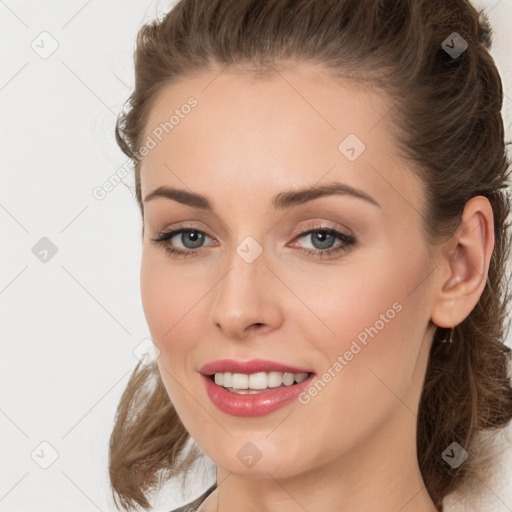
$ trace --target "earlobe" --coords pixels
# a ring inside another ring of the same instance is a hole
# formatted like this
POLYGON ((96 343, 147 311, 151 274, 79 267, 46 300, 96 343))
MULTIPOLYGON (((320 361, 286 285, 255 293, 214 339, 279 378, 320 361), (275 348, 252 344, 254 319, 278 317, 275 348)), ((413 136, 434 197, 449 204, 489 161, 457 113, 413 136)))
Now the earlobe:
POLYGON ((471 312, 478 302, 485 286, 491 257, 494 246, 494 225, 492 208, 488 199, 482 196, 475 196, 467 202, 459 226, 453 236, 445 243, 437 266, 439 267, 436 295, 431 318, 435 325, 446 328, 455 326, 462 322, 471 312))

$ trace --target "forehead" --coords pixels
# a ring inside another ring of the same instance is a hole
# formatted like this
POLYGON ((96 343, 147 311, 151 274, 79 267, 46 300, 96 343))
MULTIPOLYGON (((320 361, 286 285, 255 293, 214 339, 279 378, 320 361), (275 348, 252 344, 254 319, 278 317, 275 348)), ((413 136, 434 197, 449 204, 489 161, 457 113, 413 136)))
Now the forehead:
POLYGON ((217 69, 199 73, 162 87, 148 116, 143 142, 151 137, 155 143, 141 163, 141 189, 143 198, 158 186, 168 184, 183 187, 183 182, 196 192, 208 195, 208 191, 218 190, 218 183, 224 183, 226 191, 231 188, 254 194, 257 190, 270 196, 285 188, 305 186, 319 182, 324 175, 330 180, 338 180, 396 203, 397 193, 406 196, 421 193, 421 184, 398 154, 395 139, 387 116, 394 105, 391 98, 379 90, 359 87, 353 83, 334 78, 312 66, 299 66, 256 78, 248 73, 217 69))

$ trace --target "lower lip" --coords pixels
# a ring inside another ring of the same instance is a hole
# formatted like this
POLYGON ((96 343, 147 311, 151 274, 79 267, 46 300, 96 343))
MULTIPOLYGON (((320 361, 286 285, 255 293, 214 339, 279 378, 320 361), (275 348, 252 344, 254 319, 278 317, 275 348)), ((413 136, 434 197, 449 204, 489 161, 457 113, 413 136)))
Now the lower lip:
POLYGON ((300 383, 289 386, 284 386, 276 388, 269 388, 258 393, 250 394, 241 394, 229 391, 221 386, 218 385, 208 376, 201 374, 201 377, 205 383, 207 393, 211 401, 222 411, 233 416, 250 417, 260 416, 272 413, 288 404, 298 397, 311 383, 315 377, 314 373, 300 383))

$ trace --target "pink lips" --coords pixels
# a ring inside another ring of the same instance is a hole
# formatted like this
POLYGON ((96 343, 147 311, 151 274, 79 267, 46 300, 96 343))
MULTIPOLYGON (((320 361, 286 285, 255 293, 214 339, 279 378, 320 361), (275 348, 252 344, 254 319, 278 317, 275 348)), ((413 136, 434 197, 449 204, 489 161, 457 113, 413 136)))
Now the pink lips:
POLYGON ((231 359, 224 359, 208 363, 202 366, 199 371, 204 375, 211 375, 215 373, 222 373, 226 372, 251 374, 250 373, 278 371, 283 373, 287 372, 292 373, 314 373, 313 370, 300 368, 287 365, 274 361, 259 359, 255 359, 247 361, 239 361, 231 359))
POLYGON ((317 377, 313 374, 300 383, 289 386, 283 386, 275 388, 269 388, 253 394, 240 394, 229 391, 223 387, 216 384, 210 376, 201 375, 208 396, 212 403, 221 411, 232 416, 249 417, 262 416, 273 412, 283 407, 298 398, 298 396, 308 388, 317 377))
POLYGON ((313 370, 295 367, 272 361, 259 359, 247 361, 239 361, 226 359, 212 362, 204 365, 200 368, 201 376, 205 386, 206 392, 212 403, 220 410, 227 414, 243 417, 250 417, 266 415, 277 410, 293 401, 312 384, 316 377, 313 370), (247 374, 271 371, 288 372, 296 374, 301 373, 311 373, 306 379, 299 383, 289 386, 283 385, 276 388, 267 388, 256 393, 248 394, 232 392, 214 382, 212 375, 216 373, 222 373, 226 372, 247 374))

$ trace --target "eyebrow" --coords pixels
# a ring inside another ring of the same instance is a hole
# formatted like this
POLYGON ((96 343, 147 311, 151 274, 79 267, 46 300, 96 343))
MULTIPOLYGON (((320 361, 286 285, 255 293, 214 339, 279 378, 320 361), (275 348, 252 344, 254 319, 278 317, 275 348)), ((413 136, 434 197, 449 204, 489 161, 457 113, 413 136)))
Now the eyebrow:
MULTIPOLYGON (((317 185, 301 189, 293 189, 278 193, 273 199, 271 203, 274 209, 280 210, 296 206, 321 197, 333 195, 348 195, 363 200, 380 208, 380 204, 371 196, 360 190, 339 182, 332 182, 324 185, 317 185)), ((161 186, 156 189, 147 195, 143 202, 147 202, 159 197, 170 199, 189 206, 205 210, 213 211, 212 203, 205 196, 184 190, 165 186, 161 186)))

